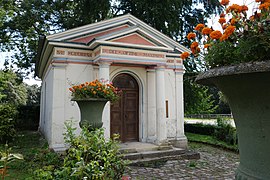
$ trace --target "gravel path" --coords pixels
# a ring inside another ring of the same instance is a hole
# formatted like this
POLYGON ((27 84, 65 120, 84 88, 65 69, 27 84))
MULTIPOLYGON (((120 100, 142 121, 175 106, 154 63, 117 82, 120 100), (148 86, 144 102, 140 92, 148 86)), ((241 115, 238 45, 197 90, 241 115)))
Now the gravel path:
POLYGON ((130 171, 126 174, 132 178, 130 179, 149 179, 153 180, 158 179, 170 180, 193 179, 234 179, 235 171, 239 163, 239 155, 235 153, 223 150, 206 145, 202 145, 194 143, 190 143, 191 148, 200 153, 201 158, 198 160, 176 160, 164 162, 160 162, 154 165, 152 164, 146 164, 142 167, 130 166, 130 171))

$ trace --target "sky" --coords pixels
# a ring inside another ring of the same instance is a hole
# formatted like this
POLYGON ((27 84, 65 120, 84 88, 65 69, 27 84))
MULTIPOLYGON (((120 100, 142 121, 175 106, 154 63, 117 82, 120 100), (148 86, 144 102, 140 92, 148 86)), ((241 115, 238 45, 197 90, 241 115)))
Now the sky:
MULTIPOLYGON (((254 9, 255 2, 254 4, 254 1, 256 0, 230 0, 230 4, 237 4, 241 5, 244 4, 248 6, 249 8, 248 15, 251 15, 254 9)), ((0 52, 0 68, 4 67, 3 66, 4 61, 6 57, 8 57, 12 56, 12 52, 8 53, 4 53, 0 52)), ((30 84, 30 85, 35 84, 41 85, 41 80, 33 79, 35 78, 31 77, 32 76, 31 74, 29 78, 24 80, 24 82, 30 84)), ((213 28, 214 27, 220 28, 217 26, 220 26, 218 22, 218 17, 216 16, 212 16, 208 21, 208 23, 212 24, 213 22, 217 22, 213 24, 213 28)))

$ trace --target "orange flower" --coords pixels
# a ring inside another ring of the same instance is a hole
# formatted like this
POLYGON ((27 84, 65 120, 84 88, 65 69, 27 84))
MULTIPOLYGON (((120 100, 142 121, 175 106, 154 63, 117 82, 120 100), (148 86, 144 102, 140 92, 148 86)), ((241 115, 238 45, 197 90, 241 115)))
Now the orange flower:
POLYGON ((260 11, 261 10, 266 9, 264 10, 269 10, 270 4, 270 2, 265 2, 259 6, 260 11))
POLYGON ((97 92, 95 91, 93 91, 94 96, 97 92))
POLYGON ((196 34, 194 33, 189 33, 187 36, 188 40, 194 39, 196 36, 196 34))
POLYGON ((211 40, 212 39, 219 39, 222 35, 222 33, 218 30, 216 30, 210 33, 211 40))
POLYGON ((226 34, 230 36, 235 30, 236 27, 234 26, 230 26, 232 25, 228 26, 225 30, 224 34, 226 34))
POLYGON ((198 42, 193 42, 190 47, 192 48, 190 49, 196 49, 194 48, 198 47, 199 43, 198 45, 198 42))
POLYGON ((190 54, 187 52, 183 52, 180 57, 182 58, 180 59, 184 59, 183 60, 189 57, 190 54))
POLYGON ((220 18, 219 21, 220 24, 222 24, 226 23, 226 19, 224 18, 220 18))
POLYGON ((230 22, 232 26, 233 25, 236 23, 236 19, 234 18, 232 18, 230 22))
POLYGON ((212 29, 208 27, 206 27, 202 29, 202 33, 203 35, 207 35, 211 33, 212 31, 212 29))
POLYGON ((204 28, 204 24, 198 24, 195 28, 195 30, 200 31, 204 28))
POLYGON ((242 5, 241 8, 242 13, 243 11, 247 11, 248 9, 249 8, 245 5, 242 5))
POLYGON ((230 6, 226 9, 227 14, 229 12, 237 12, 235 13, 240 12, 242 11, 242 6, 241 6, 237 4, 234 4, 230 6))
POLYGON ((222 27, 223 30, 227 28, 228 26, 228 24, 223 24, 222 27))
POLYGON ((224 41, 228 39, 229 37, 229 35, 228 34, 224 34, 220 37, 220 41, 224 41))
POLYGON ((224 15, 226 14, 222 13, 220 14, 220 18, 222 18, 226 16, 224 15))
POLYGON ((205 44, 204 47, 206 49, 210 47, 212 45, 210 44, 205 44))
POLYGON ((229 0, 221 0, 220 4, 225 6, 229 4, 229 0))

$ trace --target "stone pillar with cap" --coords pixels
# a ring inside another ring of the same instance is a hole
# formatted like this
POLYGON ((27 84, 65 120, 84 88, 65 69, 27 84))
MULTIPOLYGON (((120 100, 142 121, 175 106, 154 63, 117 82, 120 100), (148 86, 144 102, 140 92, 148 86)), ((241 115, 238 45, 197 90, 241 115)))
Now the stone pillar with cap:
MULTIPOLYGON (((103 125, 105 138, 110 138, 110 102, 107 102, 105 106, 103 111, 102 118, 103 125)), ((99 69, 99 79, 101 80, 108 81, 109 84, 110 78, 110 62, 104 62, 100 61, 99 63, 98 61, 99 69)))

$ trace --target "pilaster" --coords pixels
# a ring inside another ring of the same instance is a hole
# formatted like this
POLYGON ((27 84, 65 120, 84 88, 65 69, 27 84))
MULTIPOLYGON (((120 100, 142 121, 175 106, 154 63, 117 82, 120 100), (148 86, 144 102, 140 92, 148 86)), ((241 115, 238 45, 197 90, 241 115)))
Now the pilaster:
POLYGON ((167 139, 167 130, 165 114, 165 67, 163 66, 158 66, 156 69, 156 116, 157 124, 156 122, 157 128, 157 139, 156 143, 160 145, 165 144, 167 139))
POLYGON ((156 74, 155 69, 147 69, 147 109, 147 141, 149 142, 153 142, 156 140, 157 136, 157 127, 156 106, 156 88, 155 90, 156 84, 156 74))
MULTIPOLYGON (((103 111, 102 118, 103 125, 105 138, 110 138, 110 102, 107 102, 105 106, 103 111)), ((110 80, 110 75, 109 77, 110 71, 110 64, 112 63, 106 62, 100 62, 98 63, 99 67, 99 79, 102 79, 109 82, 110 80)))
POLYGON ((176 90, 176 117, 177 121, 176 126, 176 139, 175 146, 183 148, 186 148, 187 146, 187 139, 184 133, 184 103, 183 98, 184 100, 183 93, 183 77, 184 71, 182 70, 175 70, 176 90))

